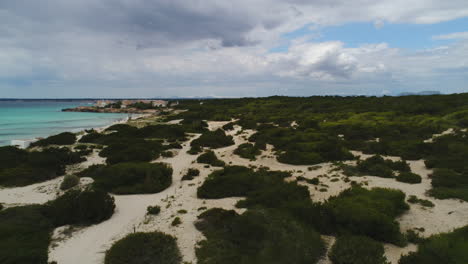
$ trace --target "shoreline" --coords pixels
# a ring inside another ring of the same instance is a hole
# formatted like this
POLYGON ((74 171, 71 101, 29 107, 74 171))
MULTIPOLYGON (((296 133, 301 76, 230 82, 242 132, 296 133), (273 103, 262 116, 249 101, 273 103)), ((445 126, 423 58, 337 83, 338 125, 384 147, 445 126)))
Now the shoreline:
MULTIPOLYGON (((128 122, 132 119, 138 119, 144 117, 150 116, 150 114, 135 114, 129 113, 126 117, 117 119, 109 124, 103 126, 99 126, 88 128, 82 127, 64 131, 63 132, 59 132, 58 134, 68 132, 70 132, 78 135, 79 134, 86 131, 86 130, 90 130, 92 129, 101 132, 110 127, 116 124, 124 124, 128 122)), ((15 139, 9 140, 9 144, 3 146, 16 146, 20 148, 28 148, 30 144, 35 142, 41 139, 55 135, 57 134, 51 134, 45 137, 38 137, 26 139, 15 139), (15 142, 16 144, 13 143, 15 142)))

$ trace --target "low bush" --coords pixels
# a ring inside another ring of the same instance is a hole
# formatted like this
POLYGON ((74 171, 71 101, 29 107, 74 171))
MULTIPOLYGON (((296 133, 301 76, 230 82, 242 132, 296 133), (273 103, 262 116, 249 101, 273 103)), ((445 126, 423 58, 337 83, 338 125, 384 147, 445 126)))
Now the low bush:
POLYGON ((329 257, 333 264, 388 264, 386 257, 384 255, 384 248, 382 244, 370 238, 363 236, 341 236, 338 237, 329 254, 329 257))
POLYGON ((5 264, 33 263, 36 264, 47 264, 48 256, 48 249, 50 241, 50 236, 54 227, 50 220, 43 214, 42 206, 38 205, 31 205, 33 206, 13 207, 0 211, 0 263, 5 264))
POLYGON ((340 169, 342 169, 344 174, 348 176, 359 176, 368 175, 386 178, 392 178, 395 176, 393 171, 399 171, 402 176, 399 180, 405 180, 409 178, 413 179, 415 176, 411 172, 409 165, 406 161, 394 161, 387 159, 386 161, 381 155, 375 155, 363 160, 358 161, 356 166, 349 165, 342 163, 338 165, 340 169))
POLYGON ((160 206, 148 206, 147 209, 147 214, 152 215, 157 215, 159 214, 161 210, 160 206))
POLYGON ((229 146, 234 144, 233 137, 231 136, 227 136, 223 130, 219 129, 218 130, 212 131, 207 131, 203 133, 200 137, 192 141, 191 144, 192 147, 197 146, 202 147, 215 148, 219 148, 229 146))
POLYGON ((456 187, 464 185, 468 185, 468 177, 451 169, 441 168, 435 168, 431 176, 432 181, 431 183, 433 187, 456 187))
POLYGON ((163 151, 162 153, 161 151, 161 156, 167 158, 173 157, 174 156, 173 152, 169 151, 163 151))
POLYGON ((197 195, 199 198, 212 199, 216 199, 230 197, 234 197, 247 196, 247 194, 261 187, 271 181, 282 182, 282 179, 290 174, 281 172, 273 172, 262 170, 256 172, 248 168, 240 166, 228 166, 221 170, 215 171, 209 175, 203 184, 197 189, 197 195))
POLYGON ((200 242, 196 252, 199 264, 213 264, 217 263, 230 264, 244 263, 249 264, 260 263, 283 264, 281 263, 302 264, 315 263, 325 252, 324 244, 319 234, 309 227, 305 226, 288 215, 272 210, 250 210, 239 216, 233 211, 227 211, 220 209, 212 209, 200 214, 196 227, 204 234, 207 239, 200 242))
POLYGON ((370 190, 355 186, 350 189, 343 191, 340 195, 330 198, 325 206, 332 216, 334 222, 337 226, 339 232, 348 232, 357 235, 364 235, 380 241, 402 245, 405 243, 404 238, 400 231, 399 225, 395 218, 410 208, 405 202, 405 194, 401 191, 379 188, 374 188, 370 190))
POLYGON ((75 143, 77 139, 75 133, 65 132, 55 135, 51 136, 47 138, 39 140, 31 144, 31 147, 35 147, 38 146, 42 147, 50 145, 71 145, 75 143))
POLYGON ((425 207, 434 207, 435 205, 431 201, 423 199, 420 199, 413 195, 411 195, 408 200, 409 203, 416 204, 416 203, 421 205, 425 207))
POLYGON ((101 151, 99 155, 107 158, 106 160, 108 164, 113 164, 127 162, 147 162, 158 158, 162 152, 163 148, 162 144, 158 141, 136 140, 132 140, 129 142, 121 142, 113 143, 109 145, 101 151))
POLYGON ((93 190, 87 190, 83 191, 77 190, 70 190, 55 200, 47 203, 45 209, 46 214, 55 226, 59 226, 72 224, 81 225, 87 225, 99 223, 110 218, 114 212, 115 207, 114 198, 105 192, 93 190))
POLYGON ((387 178, 391 178, 394 177, 394 176, 391 165, 391 161, 387 161, 385 160, 380 156, 376 155, 369 158, 365 160, 361 161, 358 162, 357 167, 358 171, 362 174, 364 174, 381 177, 387 178))
POLYGON ((79 184, 80 180, 79 177, 78 177, 74 175, 66 175, 63 180, 61 184, 60 185, 60 189, 62 190, 66 190, 71 188, 74 187, 79 184))
POLYGON ((408 255, 404 256, 400 259, 399 264, 438 264, 442 263, 459 264, 468 263, 468 226, 466 226, 461 228, 457 229, 450 233, 440 234, 429 237, 420 243, 417 252, 413 252, 408 255))
POLYGON ((311 179, 306 179, 306 182, 310 184, 317 185, 321 182, 319 180, 318 178, 315 178, 311 179))
POLYGON ((191 146, 191 148, 186 152, 191 155, 195 155, 203 151, 201 147, 199 146, 191 146))
POLYGON ((408 230, 406 234, 406 238, 409 243, 419 244, 423 242, 424 240, 424 238, 420 237, 418 233, 416 231, 412 230, 408 230))
POLYGON ((232 122, 230 122, 222 126, 222 129, 226 131, 229 131, 234 129, 234 123, 232 122))
POLYGON ((104 263, 107 264, 180 264, 182 260, 181 254, 177 245, 175 237, 159 232, 152 232, 150 233, 136 233, 128 235, 124 238, 116 242, 106 253, 104 263))
POLYGON ((216 154, 213 151, 209 150, 202 154, 197 158, 197 162, 199 163, 208 164, 214 166, 221 167, 225 166, 225 163, 217 158, 216 154))
POLYGON ((253 144, 249 143, 244 143, 240 145, 234 150, 234 154, 246 159, 255 160, 257 155, 260 155, 262 151, 253 144))
POLYGON ((171 223, 172 226, 177 226, 181 224, 182 223, 180 217, 175 217, 171 223))
POLYGON ((66 148, 48 148, 41 151, 28 151, 19 149, 15 147, 0 147, 0 185, 9 187, 14 186, 23 186, 52 179, 65 173, 65 166, 76 163, 81 162, 85 160, 79 153, 73 152, 66 148))
POLYGON ((413 184, 421 183, 422 179, 420 175, 410 172, 401 172, 396 178, 397 181, 413 184))
POLYGON ((182 178, 181 180, 183 181, 186 180, 190 180, 195 179, 193 178, 199 176, 200 172, 198 169, 190 168, 189 168, 187 172, 182 178))
POLYGON ((461 172, 457 172, 451 169, 441 168, 436 168, 430 176, 432 180, 431 182, 433 189, 429 190, 429 194, 439 199, 457 198, 463 200, 468 201, 468 171, 461 172))
POLYGON ((169 165, 162 163, 121 163, 117 164, 104 166, 102 165, 92 166, 78 174, 81 177, 90 177, 94 179, 93 188, 117 194, 134 194, 157 193, 162 191, 170 186, 172 182, 172 169, 169 165))
POLYGON ((17 264, 21 263, 48 264, 48 254, 52 231, 58 226, 72 224, 86 225, 98 223, 107 219, 112 215, 115 206, 113 198, 106 193, 91 191, 87 191, 81 192, 76 190, 70 191, 53 201, 51 201, 44 205, 34 205, 18 207, 13 207, 0 211, 0 263, 5 264, 17 264))

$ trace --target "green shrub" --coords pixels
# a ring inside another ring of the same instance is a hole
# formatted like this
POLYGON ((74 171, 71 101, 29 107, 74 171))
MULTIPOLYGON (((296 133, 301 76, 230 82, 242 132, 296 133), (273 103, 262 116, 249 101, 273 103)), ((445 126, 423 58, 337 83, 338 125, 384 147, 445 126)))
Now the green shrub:
POLYGON ((433 187, 456 187, 462 185, 468 185, 468 177, 464 177, 462 174, 455 171, 451 169, 441 168, 435 168, 431 176, 432 181, 431 183, 433 187))
POLYGON ((66 175, 63 180, 61 184, 60 185, 60 189, 62 190, 66 190, 71 188, 74 187, 79 184, 80 180, 79 177, 78 177, 74 175, 66 175))
POLYGON ((412 195, 411 195, 408 200, 409 203, 415 204, 417 203, 425 207, 434 207, 435 205, 431 201, 423 199, 418 199, 416 196, 412 195))
POLYGON ((162 152, 163 148, 160 142, 156 141, 136 140, 132 140, 129 142, 119 142, 110 144, 100 152, 99 156, 106 157, 107 164, 113 164, 127 162, 147 162, 158 158, 162 152))
POLYGON ((240 145, 234 150, 234 154, 238 155, 243 158, 253 160, 255 160, 257 155, 260 155, 261 153, 260 149, 258 148, 254 145, 250 143, 244 143, 240 145))
POLYGON ((33 263, 36 264, 47 264, 48 256, 48 249, 50 241, 50 236, 54 228, 50 220, 44 216, 41 205, 30 205, 32 206, 14 207, 0 211, 0 263, 5 264, 33 263))
POLYGON ((234 129, 234 123, 232 122, 230 122, 222 126, 222 129, 226 131, 229 131, 234 129))
POLYGON ((457 229, 450 233, 440 234, 432 236, 429 238, 424 240, 419 246, 417 252, 413 252, 406 256, 404 256, 400 259, 399 264, 437 264, 441 263, 460 264, 468 263, 468 226, 466 226, 461 228, 457 229))
POLYGON ((15 147, 0 147, 0 185, 9 187, 14 186, 23 186, 52 179, 65 173, 65 166, 68 165, 84 161, 85 159, 75 152, 72 152, 66 148, 48 148, 41 151, 27 151, 18 149, 15 147))
POLYGON ((180 264, 182 259, 181 255, 174 237, 160 232, 153 232, 151 233, 136 233, 128 235, 124 238, 116 242, 106 253, 104 263, 109 264, 180 264))
POLYGON ((288 215, 272 210, 250 210, 239 216, 233 211, 227 211, 220 209, 212 209, 200 214, 196 227, 205 235, 207 239, 199 243, 196 253, 199 264, 208 264, 221 263, 226 264, 249 263, 267 263, 276 264, 285 263, 298 264, 315 263, 324 254, 325 248, 319 234, 309 227, 305 226, 288 215))
POLYGON ((71 145, 75 143, 76 141, 76 135, 73 133, 68 132, 64 132, 56 135, 51 136, 47 138, 39 140, 31 144, 31 147, 41 146, 42 147, 50 145, 71 145))
POLYGON ((457 198, 463 200, 468 201, 468 170, 461 173, 455 171, 451 169, 440 168, 436 168, 431 176, 433 189, 429 190, 429 194, 439 199, 457 198))
POLYGON ((240 166, 228 166, 221 170, 215 171, 209 175, 203 184, 197 189, 197 195, 199 198, 212 199, 216 199, 230 197, 246 196, 248 193, 257 189, 271 181, 282 182, 282 179, 290 174, 281 172, 273 172, 262 170, 256 172, 248 168, 240 166))
POLYGON ((147 209, 147 214, 153 215, 157 215, 159 214, 161 210, 160 206, 148 206, 147 209))
POLYGON ((201 147, 199 146, 191 146, 191 148, 186 152, 191 155, 195 155, 203 151, 201 147))
POLYGON ((93 186, 96 189, 117 194, 134 194, 157 193, 163 191, 171 185, 172 181, 172 169, 167 164, 161 163, 121 163, 117 164, 104 166, 103 165, 93 166, 81 172, 78 176, 85 177, 90 177, 94 179, 93 186))
POLYGON ((320 182, 318 178, 315 178, 311 179, 307 179, 306 182, 310 184, 317 185, 320 183, 320 182))
POLYGON ((99 223, 110 218, 114 212, 115 207, 114 198, 102 191, 88 190, 83 191, 77 190, 70 190, 55 200, 48 202, 45 208, 46 214, 55 226, 59 226, 72 224, 83 225, 87 225, 99 223))
POLYGON ((3 210, 4 207, 3 204, 0 203, 0 211, 3 210))
POLYGON ((375 188, 368 190, 356 186, 342 192, 339 196, 330 198, 325 206, 329 211, 340 232, 348 232, 357 235, 365 235, 380 241, 402 245, 404 242, 404 238, 400 231, 399 225, 395 218, 410 208, 405 202, 405 194, 401 191, 379 188, 375 188))
POLYGON ((202 154, 197 158, 197 162, 199 163, 208 164, 214 166, 221 167, 225 166, 225 163, 217 158, 217 157, 213 151, 209 150, 202 154))
POLYGON ((384 248, 382 244, 370 238, 363 236, 342 236, 338 237, 335 243, 331 249, 329 256, 331 261, 335 264, 388 264, 386 257, 384 255, 384 248))
POLYGON ((175 217, 171 223, 172 226, 177 226, 181 224, 182 223, 180 217, 175 217))
POLYGON ((175 155, 170 151, 163 151, 162 153, 161 151, 161 156, 167 158, 173 157, 175 155))
POLYGON ((191 144, 192 147, 196 146, 214 148, 219 148, 229 146, 234 144, 233 137, 231 136, 227 136, 223 130, 219 129, 215 131, 207 131, 203 133, 200 137, 192 141, 191 144))
POLYGON ((366 174, 379 177, 390 178, 394 177, 393 171, 389 165, 391 161, 389 162, 385 161, 381 156, 376 155, 369 158, 363 161, 359 161, 357 165, 357 167, 358 171, 362 174, 366 174))
POLYGON ((199 176, 200 172, 198 169, 190 168, 189 168, 187 172, 182 178, 181 180, 183 181, 186 180, 190 180, 195 179, 193 178, 199 176))
POLYGON ((406 234, 406 238, 408 242, 416 244, 419 244, 423 242, 424 240, 424 239, 420 237, 418 233, 417 233, 413 230, 408 230, 406 234))
POLYGON ((421 183, 422 179, 419 175, 414 173, 408 172, 401 172, 396 178, 397 181, 413 184, 421 183))

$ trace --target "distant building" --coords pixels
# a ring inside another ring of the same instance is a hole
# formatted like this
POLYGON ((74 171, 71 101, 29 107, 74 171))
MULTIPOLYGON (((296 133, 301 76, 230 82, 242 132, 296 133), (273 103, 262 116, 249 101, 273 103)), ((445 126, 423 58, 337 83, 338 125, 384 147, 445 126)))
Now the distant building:
POLYGON ((168 101, 160 100, 153 100, 151 101, 153 106, 164 107, 166 107, 168 105, 168 101))
POLYGON ((108 105, 109 104, 114 103, 114 101, 108 100, 97 100, 95 106, 98 107, 104 107, 108 105))
MULTIPOLYGON (((133 104, 137 103, 141 103, 150 104, 153 106, 158 107, 165 107, 168 105, 168 101, 160 100, 121 100, 121 108, 127 108, 133 104)), ((104 100, 100 100, 96 102, 95 106, 100 107, 104 107, 110 104, 115 103, 116 103, 116 101, 104 100)))

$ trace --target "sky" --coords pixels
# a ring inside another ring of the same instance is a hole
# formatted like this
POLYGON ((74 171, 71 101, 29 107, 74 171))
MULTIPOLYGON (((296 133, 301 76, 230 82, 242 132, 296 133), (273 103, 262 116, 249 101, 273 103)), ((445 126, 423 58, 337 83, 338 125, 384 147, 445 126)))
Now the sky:
POLYGON ((301 96, 322 95, 394 95, 404 92, 437 91, 444 93, 457 93, 468 92, 468 0, 462 0, 260 0, 79 0, 0 0, 0 98, 83 98, 202 97, 251 97, 277 95, 301 96))

